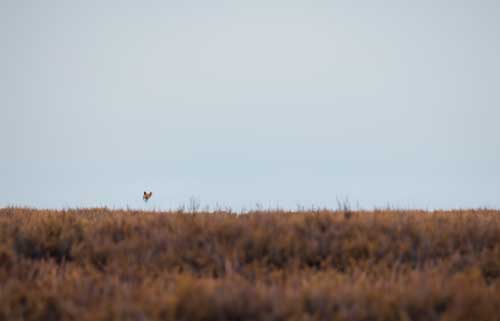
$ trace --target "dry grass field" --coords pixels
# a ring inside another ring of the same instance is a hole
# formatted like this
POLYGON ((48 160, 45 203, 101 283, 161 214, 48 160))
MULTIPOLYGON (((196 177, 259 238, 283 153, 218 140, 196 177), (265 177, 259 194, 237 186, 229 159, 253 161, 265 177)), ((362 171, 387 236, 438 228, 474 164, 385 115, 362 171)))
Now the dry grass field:
POLYGON ((238 215, 230 213, 147 212, 95 209, 56 211, 6 208, 0 210, 0 321, 15 320, 183 320, 187 321, 290 320, 420 320, 477 321, 500 320, 500 211, 472 210, 435 212, 386 210, 366 212, 322 211, 288 212, 284 211, 262 211, 238 215))

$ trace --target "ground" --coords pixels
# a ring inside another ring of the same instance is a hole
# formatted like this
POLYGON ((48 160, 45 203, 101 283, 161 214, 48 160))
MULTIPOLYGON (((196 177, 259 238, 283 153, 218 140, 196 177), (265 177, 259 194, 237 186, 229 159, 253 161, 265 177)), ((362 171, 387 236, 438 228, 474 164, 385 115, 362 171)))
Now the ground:
POLYGON ((379 211, 318 210, 297 212, 261 211, 238 215, 230 212, 147 212, 100 209, 81 209, 61 211, 6 208, 0 210, 0 320, 220 320, 451 320, 500 320, 500 211, 485 210, 438 211, 434 212, 389 210, 379 211))

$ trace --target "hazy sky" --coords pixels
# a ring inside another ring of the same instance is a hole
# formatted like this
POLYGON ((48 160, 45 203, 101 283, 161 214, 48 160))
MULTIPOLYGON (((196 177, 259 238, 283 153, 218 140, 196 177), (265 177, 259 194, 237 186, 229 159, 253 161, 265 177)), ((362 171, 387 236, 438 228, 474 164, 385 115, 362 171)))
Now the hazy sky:
POLYGON ((87 206, 175 208, 193 196, 204 204, 232 206, 237 209, 261 203, 265 207, 325 206, 336 207, 336 198, 347 198, 364 208, 391 206, 410 208, 500 207, 500 4, 497 0, 341 1, 260 1, 134 1, 0 0, 0 206, 73 207, 87 206), (155 192, 149 204, 143 205, 141 196, 144 189, 155 192))

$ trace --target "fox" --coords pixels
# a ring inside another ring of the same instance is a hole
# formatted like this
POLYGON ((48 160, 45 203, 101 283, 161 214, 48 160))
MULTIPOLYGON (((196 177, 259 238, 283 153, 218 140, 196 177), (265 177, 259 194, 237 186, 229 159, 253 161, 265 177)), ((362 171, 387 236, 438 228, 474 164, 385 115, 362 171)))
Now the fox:
POLYGON ((147 193, 149 192, 144 191, 143 196, 143 200, 146 202, 151 198, 153 193, 151 192, 147 193))

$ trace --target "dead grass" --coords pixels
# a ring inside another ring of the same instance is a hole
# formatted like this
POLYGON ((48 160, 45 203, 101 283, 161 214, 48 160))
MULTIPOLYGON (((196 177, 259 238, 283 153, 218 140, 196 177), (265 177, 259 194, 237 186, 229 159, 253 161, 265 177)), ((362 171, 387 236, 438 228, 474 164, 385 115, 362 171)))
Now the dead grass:
POLYGON ((210 213, 154 213, 100 209, 56 211, 8 208, 0 210, 0 320, 184 320, 188 321, 261 320, 445 320, 500 320, 500 212, 485 210, 444 211, 440 212, 406 211, 345 212, 319 211, 305 212, 265 211, 236 215, 228 212, 210 213))

